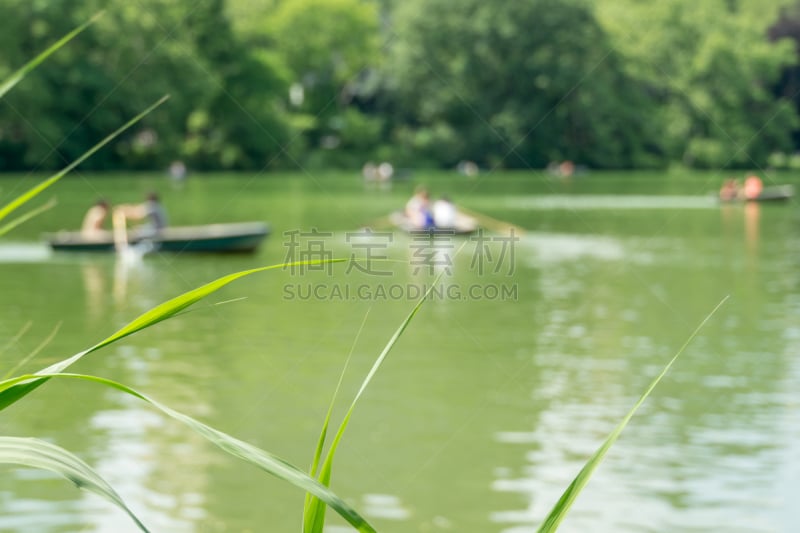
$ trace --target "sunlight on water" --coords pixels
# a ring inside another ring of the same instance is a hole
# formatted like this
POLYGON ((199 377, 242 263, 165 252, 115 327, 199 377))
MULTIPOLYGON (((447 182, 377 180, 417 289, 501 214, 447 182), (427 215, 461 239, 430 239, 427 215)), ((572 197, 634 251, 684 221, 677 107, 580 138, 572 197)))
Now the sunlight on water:
POLYGON ((369 517, 400 521, 409 518, 411 512, 405 508, 398 497, 386 494, 365 494, 363 497, 363 513, 369 517))
POLYGON ((39 263, 47 261, 51 259, 52 253, 48 247, 44 244, 24 243, 2 243, 0 246, 0 263, 39 263))
MULTIPOLYGON (((538 264, 542 261, 549 263, 553 262, 572 261, 583 259, 597 259, 610 261, 621 260, 626 254, 626 249, 620 239, 611 237, 549 233, 527 233, 519 240, 519 248, 521 252, 529 251, 535 253, 530 258, 533 264, 538 264)), ((631 259, 642 256, 644 254, 630 254, 631 259)))

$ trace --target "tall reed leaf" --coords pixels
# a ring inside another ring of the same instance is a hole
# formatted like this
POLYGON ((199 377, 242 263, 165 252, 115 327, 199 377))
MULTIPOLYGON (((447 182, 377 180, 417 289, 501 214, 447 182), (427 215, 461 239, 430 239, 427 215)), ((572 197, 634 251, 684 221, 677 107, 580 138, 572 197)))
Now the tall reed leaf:
MULTIPOLYGON (((441 272, 394 333, 376 360, 362 383, 347 412, 333 440, 320 472, 319 481, 326 486, 330 486, 333 459, 337 448, 351 417, 356 405, 364 391, 391 350, 428 297, 445 272, 441 272)), ((326 506, 318 498, 312 497, 306 501, 304 512, 304 533, 322 533, 325 519, 326 506)), ((322 430, 327 432, 327 424, 322 430)))
POLYGON ((0 209, 0 221, 12 212, 36 196, 44 190, 52 185, 112 140, 139 121, 169 98, 169 96, 164 96, 155 103, 129 121, 121 127, 98 143, 77 159, 59 172, 35 186, 13 200, 5 206, 0 209))
MULTIPOLYGON (((320 435, 318 439, 309 473, 314 478, 317 474, 319 464, 322 458, 322 454, 333 410, 348 366, 356 346, 366 323, 369 313, 369 309, 364 317, 354 340, 347 358, 341 372, 325 417, 320 435)), ((304 529, 309 527, 305 522, 310 513, 311 508, 314 504, 315 499, 311 493, 306 493, 303 516, 304 518, 304 529)))
MULTIPOLYGON (((343 262, 347 259, 330 259, 330 260, 287 263, 256 268, 227 275, 195 289, 189 291, 157 306, 143 314, 110 336, 91 347, 68 358, 53 364, 42 370, 38 373, 45 374, 60 373, 86 355, 127 336, 167 319, 175 315, 184 309, 235 280, 254 273, 281 268, 303 265, 307 266, 317 264, 343 262)), ((48 380, 40 377, 22 381, 17 380, 13 383, 9 380, 0 381, 0 410, 5 409, 48 380)))
POLYGON ((0 238, 4 235, 21 224, 34 217, 54 207, 57 203, 55 199, 51 199, 50 201, 14 219, 0 228, 0 238))
POLYGON ((84 380, 105 385, 126 393, 146 402, 170 417, 184 424, 224 451, 283 480, 288 482, 305 491, 313 494, 330 506, 359 532, 375 533, 374 528, 352 508, 328 488, 292 464, 270 453, 202 423, 159 402, 123 384, 101 377, 79 374, 56 373, 47 375, 28 375, 15 378, 19 380, 32 379, 70 378, 84 380))
POLYGON ((25 65, 15 72, 4 82, 0 86, 0 99, 11 89, 48 57, 84 30, 102 15, 102 11, 95 15, 85 23, 73 30, 25 65))
POLYGON ((142 531, 147 532, 148 530, 139 519, 126 505, 122 499, 104 479, 88 465, 72 453, 58 446, 39 439, 4 436, 0 436, 0 463, 22 465, 55 472, 72 482, 78 487, 96 493, 126 512, 142 531))
POLYGON ((550 533, 555 532, 578 495, 588 482, 592 474, 603 459, 610 448, 616 441, 632 417, 676 361, 699 332, 730 296, 725 296, 704 319, 660 373, 656 376, 636 403, 609 435, 602 445, 590 458, 562 495, 537 532, 541 533, 550 533))

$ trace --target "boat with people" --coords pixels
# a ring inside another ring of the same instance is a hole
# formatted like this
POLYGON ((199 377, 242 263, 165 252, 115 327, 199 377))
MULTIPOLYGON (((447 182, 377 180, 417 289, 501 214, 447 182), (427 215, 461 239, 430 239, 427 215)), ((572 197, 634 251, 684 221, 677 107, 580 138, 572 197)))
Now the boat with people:
POLYGON ((794 195, 794 187, 791 185, 781 185, 779 186, 765 187, 757 194, 749 197, 741 195, 732 195, 728 196, 720 195, 719 200, 723 203, 754 202, 784 202, 790 200, 794 195))
POLYGON ((784 185, 765 187, 761 178, 754 174, 750 174, 745 179, 743 185, 737 178, 729 178, 724 182, 719 191, 718 197, 720 202, 724 203, 741 202, 777 202, 789 200, 794 194, 794 187, 791 185, 784 185))
POLYGON ((421 233, 442 234, 469 235, 475 233, 480 227, 478 221, 473 217, 460 213, 456 213, 452 223, 445 226, 435 225, 425 227, 421 227, 413 223, 411 219, 403 212, 397 211, 389 215, 389 222, 396 228, 407 233, 413 233, 417 234, 421 233))
MULTIPOLYGON (((243 222, 187 226, 169 226, 154 232, 146 228, 135 228, 127 231, 127 244, 133 246, 141 245, 152 246, 153 251, 204 253, 254 253, 270 232, 269 224, 261 222, 243 222)), ((80 231, 62 231, 44 235, 45 240, 54 251, 85 252, 114 252, 117 248, 118 241, 112 231, 102 230, 89 235, 80 231)))
POLYGON ((410 233, 471 234, 479 229, 478 221, 473 217, 462 212, 447 196, 443 196, 432 202, 428 189, 422 185, 415 188, 414 195, 407 201, 404 211, 392 213, 388 217, 388 222, 397 229, 410 233))

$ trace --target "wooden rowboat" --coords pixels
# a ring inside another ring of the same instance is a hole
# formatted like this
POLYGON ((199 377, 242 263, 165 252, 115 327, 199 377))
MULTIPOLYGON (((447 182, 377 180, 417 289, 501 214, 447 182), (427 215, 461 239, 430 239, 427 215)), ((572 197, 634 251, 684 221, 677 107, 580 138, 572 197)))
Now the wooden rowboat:
MULTIPOLYGON (((153 246, 153 251, 205 253, 253 253, 269 233, 269 226, 261 222, 238 223, 167 227, 155 233, 134 229, 128 232, 128 244, 133 245, 149 243, 153 246)), ((45 239, 54 251, 89 252, 115 252, 115 241, 112 231, 103 231, 91 236, 86 236, 81 233, 69 230, 45 235, 45 239)))

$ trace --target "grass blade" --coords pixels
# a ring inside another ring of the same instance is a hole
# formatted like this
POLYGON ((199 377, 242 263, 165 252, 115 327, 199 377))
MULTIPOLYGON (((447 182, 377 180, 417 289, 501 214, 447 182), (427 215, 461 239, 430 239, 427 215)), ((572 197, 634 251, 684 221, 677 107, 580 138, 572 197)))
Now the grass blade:
POLYGON ((22 465, 54 472, 66 478, 78 487, 96 493, 126 512, 143 532, 149 531, 138 518, 127 506, 122 499, 106 481, 94 470, 79 458, 70 452, 58 446, 39 439, 4 436, 0 436, 0 463, 22 465))
MULTIPOLYGON (((200 287, 192 290, 161 304, 143 314, 110 336, 91 347, 68 358, 53 364, 38 373, 43 374, 59 373, 63 371, 86 355, 112 343, 120 339, 172 317, 184 309, 235 280, 251 274, 276 269, 302 265, 306 266, 325 263, 334 263, 347 261, 343 259, 287 263, 256 268, 227 275, 200 287)), ((12 383, 8 380, 0 381, 0 411, 8 407, 46 382, 47 378, 40 377, 12 383)))
MULTIPOLYGON (((224 276, 163 303, 148 311, 109 337, 89 349, 93 351, 173 316, 177 313, 232 282, 245 276, 270 270, 283 269, 295 266, 306 266, 327 263, 337 263, 346 261, 346 258, 325 260, 285 263, 255 268, 238 272, 224 276)), ((53 369, 58 365, 54 365, 42 372, 59 372, 62 371, 53 369)))
POLYGON ((95 15, 86 22, 70 32, 15 72, 4 82, 0 86, 0 99, 11 89, 48 57, 84 30, 101 16, 103 12, 101 11, 95 15))
MULTIPOLYGON (((318 440, 309 474, 313 477, 316 476, 323 450, 334 406, 342 384, 346 371, 366 322, 369 315, 369 308, 361 324, 354 340, 347 358, 341 372, 324 420, 320 436, 318 440)), ((311 493, 306 493, 303 516, 304 524, 304 531, 310 531, 315 527, 313 523, 318 512, 314 511, 314 502, 319 500, 314 498, 311 493)))
POLYGON ((648 387, 631 409, 609 435, 601 446, 591 457, 565 491, 539 529, 538 533, 550 533, 555 532, 580 492, 585 486, 594 471, 603 459, 610 448, 616 441, 632 417, 639 408, 691 342, 710 319, 727 300, 730 296, 725 296, 703 320, 664 368, 652 381, 648 387))
MULTIPOLYGON (((5 346, 0 349, 0 356, 1 356, 22 338, 33 325, 33 321, 28 321, 21 329, 19 332, 9 339, 5 346)), ((12 373, 9 373, 6 377, 12 373)))
POLYGON ((18 370, 39 354, 56 336, 61 326, 61 322, 59 322, 51 333, 31 352, 21 360, 1 378, 6 379, 13 375, 18 370))
POLYGON ((28 212, 18 217, 0 228, 0 237, 1 237, 13 229, 30 219, 54 207, 57 203, 55 199, 51 199, 47 203, 28 212))
MULTIPOLYGON (((426 292, 418 301, 414 307, 394 333, 376 360, 362 383, 347 412, 332 442, 321 469, 319 480, 324 486, 330 486, 333 459, 336 451, 358 401, 384 360, 428 297, 445 272, 441 272, 436 278, 426 292)), ((324 525, 326 506, 316 498, 312 497, 306 506, 304 517, 304 533, 321 533, 324 525)))
POLYGON ((0 208, 0 220, 2 220, 15 210, 55 183, 65 175, 126 130, 138 122, 145 116, 151 112, 169 98, 169 96, 164 96, 156 102, 130 120, 91 148, 81 156, 59 172, 43 181, 16 198, 6 205, 0 208))
POLYGON ((305 491, 313 494, 330 506, 343 518, 360 532, 375 533, 374 528, 350 506, 328 488, 292 464, 272 454, 200 422, 161 403, 123 384, 107 379, 90 375, 57 373, 59 374, 21 376, 14 379, 38 379, 67 378, 84 380, 105 385, 126 393, 146 402, 163 413, 187 426, 224 451, 285 481, 305 491))

